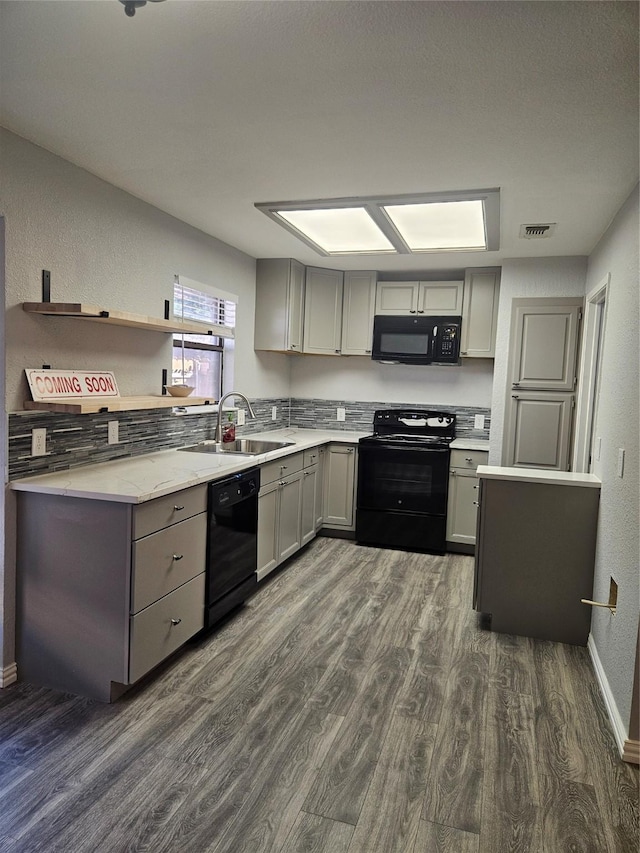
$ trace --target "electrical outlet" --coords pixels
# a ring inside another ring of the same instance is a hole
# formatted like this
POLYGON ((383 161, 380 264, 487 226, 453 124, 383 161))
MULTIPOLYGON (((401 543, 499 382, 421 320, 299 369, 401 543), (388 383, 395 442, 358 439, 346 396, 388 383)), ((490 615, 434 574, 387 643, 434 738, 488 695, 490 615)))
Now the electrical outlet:
POLYGON ((108 444, 115 444, 119 443, 119 424, 118 420, 108 421, 108 444))
POLYGON ((236 415, 236 420, 237 426, 241 426, 245 425, 245 413, 244 409, 238 409, 236 415))
POLYGON ((344 422, 346 418, 346 412, 345 408, 341 407, 338 407, 336 411, 336 420, 340 422, 344 422))
POLYGON ((271 417, 272 421, 276 421, 277 419, 277 406, 273 406, 271 412, 271 417))
POLYGON ((41 456, 46 455, 46 428, 36 428, 32 430, 32 441, 31 456, 41 456))
POLYGON ((485 415, 474 415, 474 429, 485 429, 485 415))

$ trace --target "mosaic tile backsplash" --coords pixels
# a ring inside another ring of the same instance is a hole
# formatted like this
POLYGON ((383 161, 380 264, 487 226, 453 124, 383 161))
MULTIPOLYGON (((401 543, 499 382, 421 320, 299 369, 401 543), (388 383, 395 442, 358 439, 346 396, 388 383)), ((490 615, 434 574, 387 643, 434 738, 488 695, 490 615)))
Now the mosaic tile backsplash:
MULTIPOLYGON (((213 438, 217 417, 217 411, 190 413, 188 408, 178 409, 147 410, 87 415, 56 414, 47 412, 25 412, 10 414, 8 421, 9 452, 8 457, 9 480, 178 447, 213 438), (47 456, 31 457, 31 429, 47 428, 47 456), (119 421, 119 444, 107 444, 108 421, 119 421)), ((291 398, 251 399, 256 416, 255 420, 247 417, 245 425, 236 429, 239 436, 269 430, 290 427, 360 431, 368 431, 371 427, 374 410, 381 408, 415 407, 416 403, 358 402, 339 400, 291 398), (345 408, 345 422, 336 421, 337 408, 345 408), (276 420, 271 419, 274 405, 276 409, 276 420)), ((457 437, 489 439, 490 409, 447 406, 436 403, 425 403, 418 406, 457 414, 457 437), (474 415, 485 415, 485 427, 482 431, 474 429, 474 415)), ((238 408, 245 408, 237 398, 238 408)))

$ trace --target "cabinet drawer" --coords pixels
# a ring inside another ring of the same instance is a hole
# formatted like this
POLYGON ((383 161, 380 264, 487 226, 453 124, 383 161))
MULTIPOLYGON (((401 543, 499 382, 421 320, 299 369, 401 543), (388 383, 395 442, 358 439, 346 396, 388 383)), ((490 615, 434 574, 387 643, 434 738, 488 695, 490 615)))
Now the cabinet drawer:
POLYGON ((280 479, 302 470, 304 462, 304 452, 298 452, 262 465, 260 469, 260 479, 261 485, 265 485, 276 480, 280 479))
POLYGON ((176 492, 136 506, 133 513, 133 538, 137 539, 202 512, 206 511, 207 505, 207 484, 203 484, 176 492))
POLYGON ((305 450, 303 456, 303 467, 306 468, 318 463, 320 458, 319 448, 315 447, 305 450))
POLYGON ((480 465, 486 465, 488 460, 488 451, 455 449, 451 450, 450 465, 453 468, 467 468, 475 470, 480 465))
POLYGON ((135 682, 204 627, 205 574, 202 573, 131 618, 129 683, 135 682))
POLYGON ((131 612, 136 613, 192 578, 204 571, 206 556, 206 512, 191 518, 150 535, 133 543, 132 567, 132 595, 131 612))

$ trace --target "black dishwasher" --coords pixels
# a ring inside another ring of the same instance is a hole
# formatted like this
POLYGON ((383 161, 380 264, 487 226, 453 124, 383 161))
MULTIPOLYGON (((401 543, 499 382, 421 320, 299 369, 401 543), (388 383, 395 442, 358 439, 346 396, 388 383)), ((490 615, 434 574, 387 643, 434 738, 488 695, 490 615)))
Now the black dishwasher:
POLYGON ((205 629, 211 627, 231 610, 242 603, 255 591, 257 584, 257 527, 260 474, 257 467, 209 484, 208 500, 208 523, 205 616, 205 629))

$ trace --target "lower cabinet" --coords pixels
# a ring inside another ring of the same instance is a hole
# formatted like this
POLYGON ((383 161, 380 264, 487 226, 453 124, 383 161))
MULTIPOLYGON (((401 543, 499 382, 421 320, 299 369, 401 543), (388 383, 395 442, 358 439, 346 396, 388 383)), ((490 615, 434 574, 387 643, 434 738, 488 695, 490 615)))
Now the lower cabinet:
POLYGON ((357 446, 336 443, 329 444, 326 450, 324 466, 323 527, 338 530, 355 531, 355 505, 357 446))
POLYGON ((324 448, 314 448, 265 465, 261 467, 261 487, 258 500, 258 580, 262 579, 314 537, 321 524, 321 473, 324 448))
POLYGON ((473 554, 476 539, 477 501, 478 483, 476 477, 477 465, 487 465, 489 451, 467 450, 456 449, 451 451, 451 462, 448 489, 447 523, 446 530, 447 550, 473 554))
POLYGON ((21 680, 105 701, 111 701, 204 627, 207 487, 205 483, 140 505, 25 492, 18 494, 17 664, 21 680))

